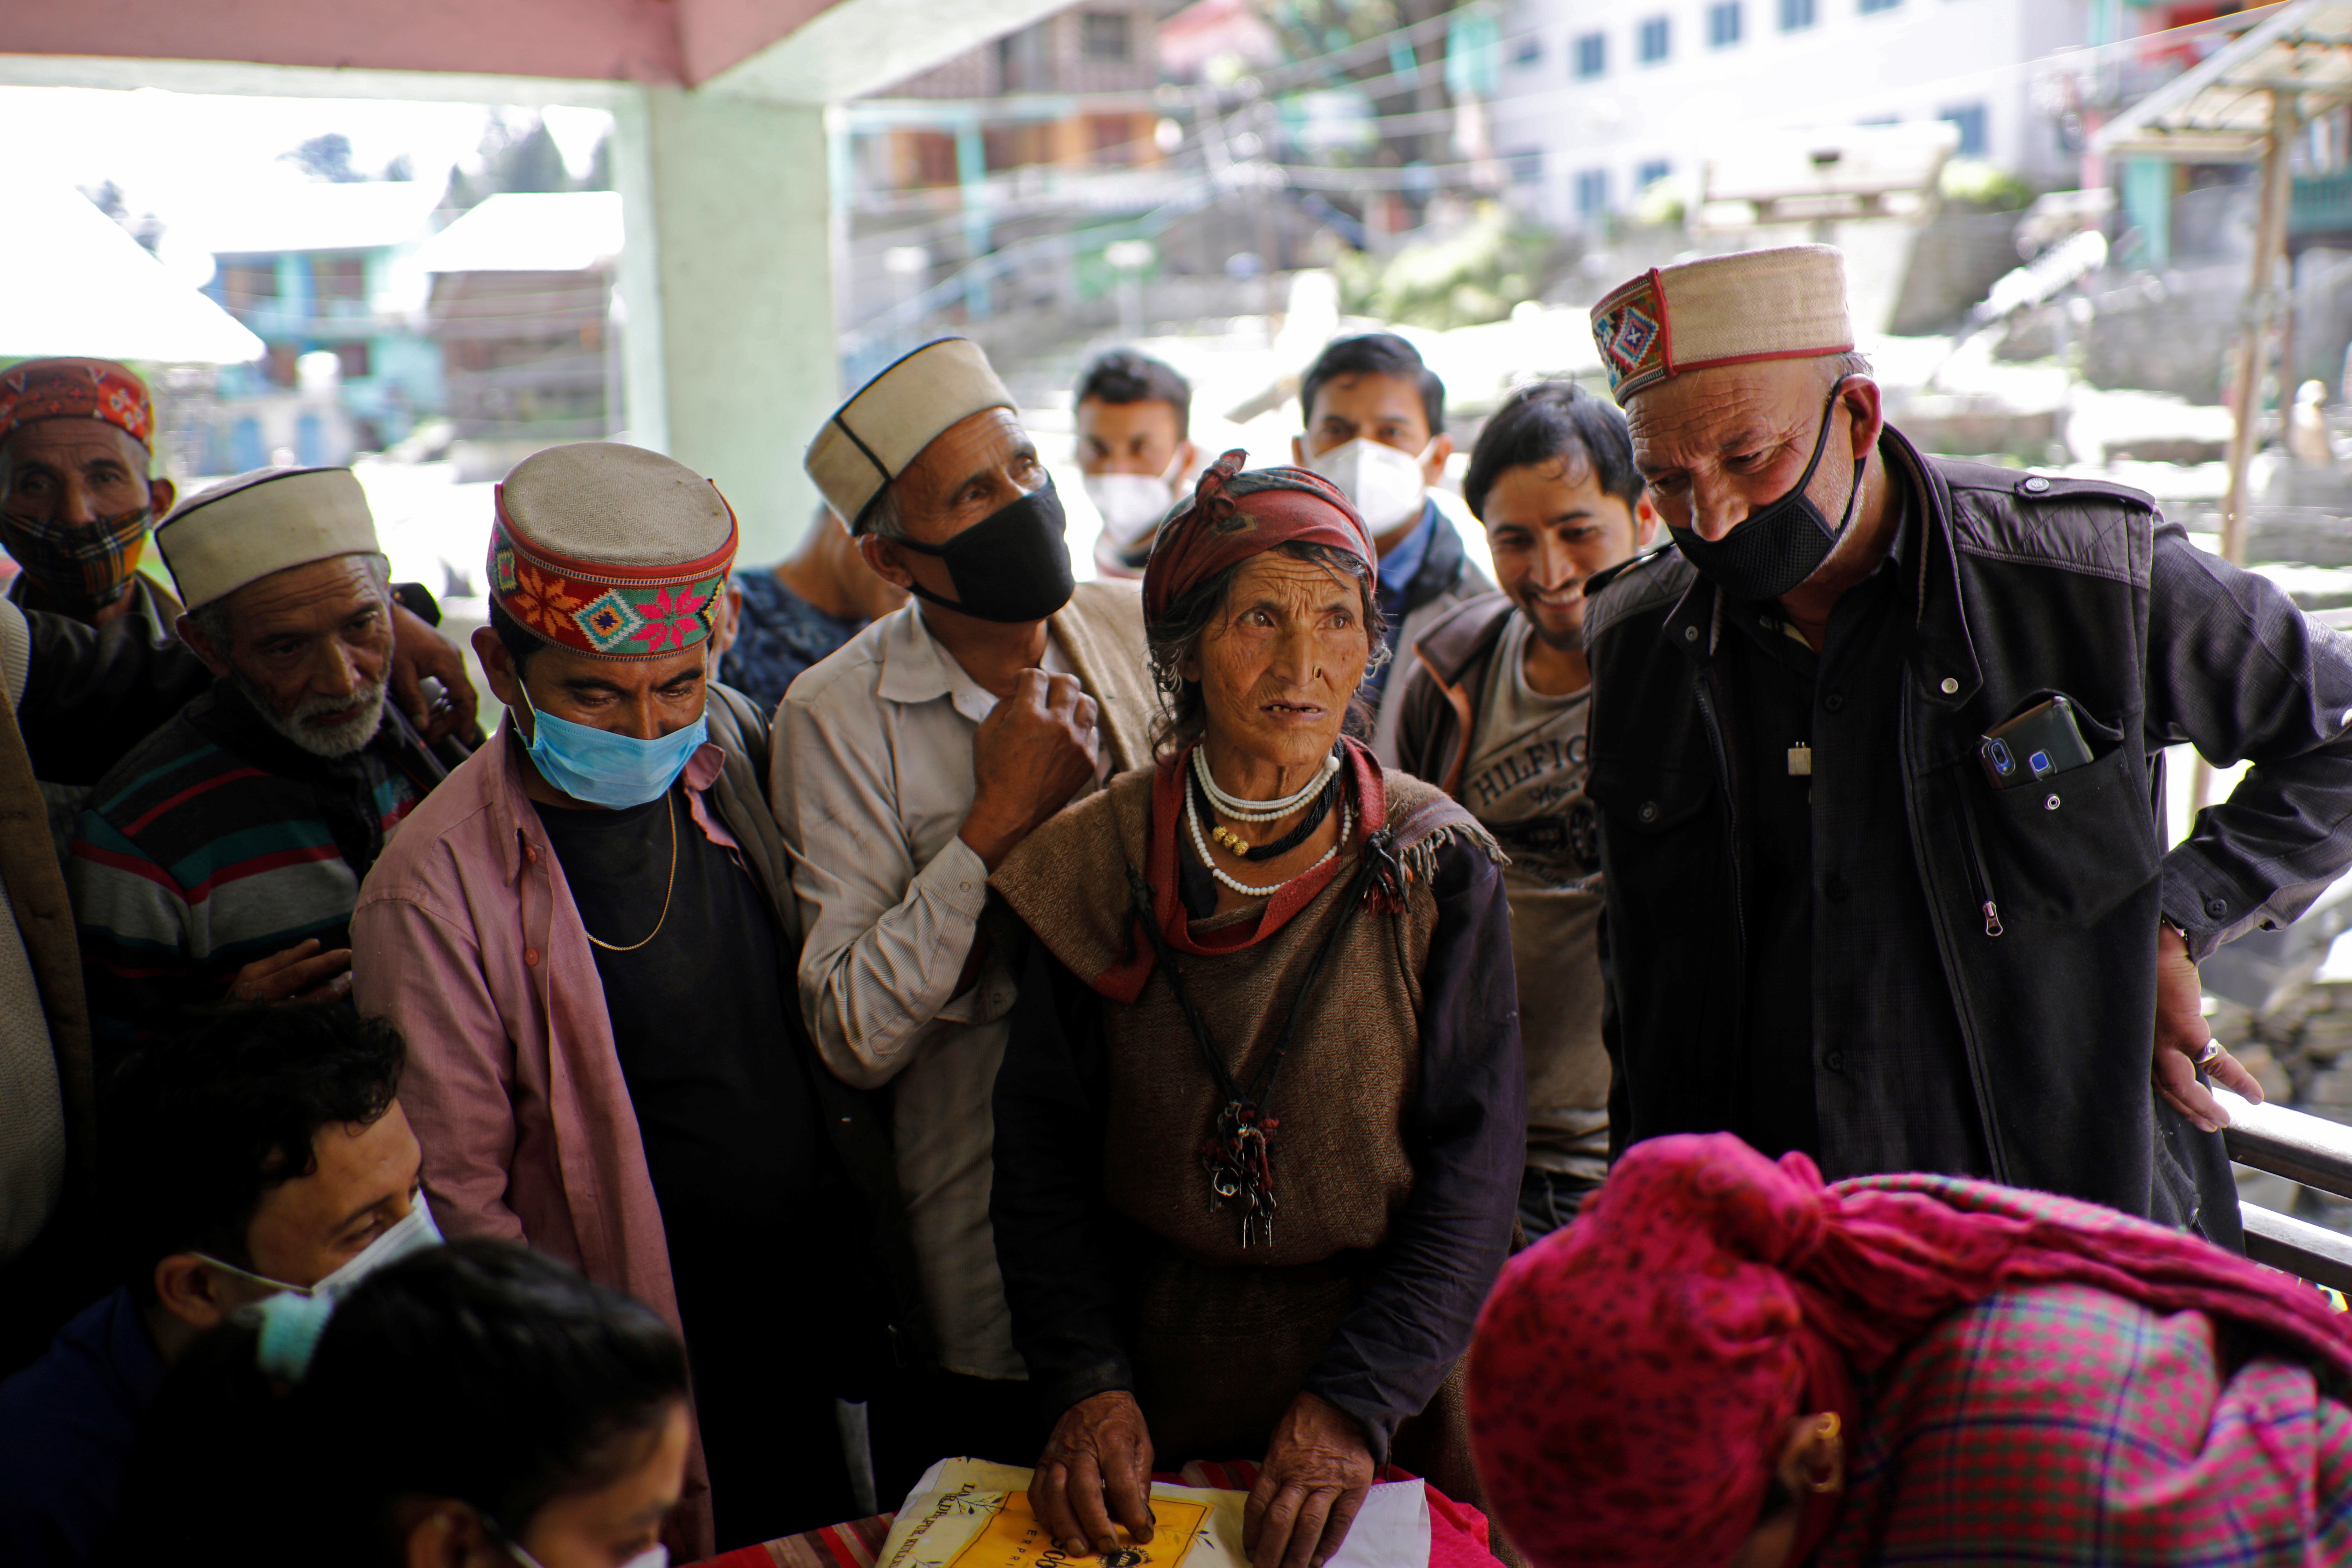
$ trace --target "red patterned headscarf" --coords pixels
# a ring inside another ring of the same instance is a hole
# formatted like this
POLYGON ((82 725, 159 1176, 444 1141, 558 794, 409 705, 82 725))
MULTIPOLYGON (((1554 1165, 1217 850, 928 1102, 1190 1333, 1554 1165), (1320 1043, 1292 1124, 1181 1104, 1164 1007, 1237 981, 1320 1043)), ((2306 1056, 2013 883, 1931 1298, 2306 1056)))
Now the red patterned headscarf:
MULTIPOLYGON (((1775 1164, 1728 1134, 1664 1136, 1632 1147, 1574 1222, 1511 1261, 1482 1312, 1472 1348, 1467 1387, 1474 1453, 1494 1513, 1537 1568, 1726 1563, 1757 1522, 1788 1421, 1806 1410, 1838 1410, 1854 1428, 1853 1374, 1882 1368, 1945 1313, 2010 1288, 2066 1280, 2097 1287, 2159 1311, 2201 1310, 2255 1327, 2336 1372, 2352 1373, 2352 1334, 2312 1289, 2192 1237, 2088 1204, 1952 1177, 1893 1174, 1824 1185, 1810 1159, 1792 1152, 1775 1164)), ((1808 1556, 1831 1516, 1810 1510, 1793 1562, 1808 1556)))
POLYGON ((1288 542, 1327 544, 1361 558, 1377 584, 1377 553, 1367 526, 1334 484, 1307 469, 1282 467, 1244 471, 1246 451, 1228 450, 1200 477, 1192 501, 1160 525, 1142 582, 1146 623, 1160 622, 1188 591, 1234 563, 1288 542))
POLYGON ((152 447, 155 420, 152 395, 142 379, 121 364, 99 359, 57 358, 26 361, 0 372, 0 441, 34 421, 59 417, 90 417, 116 426, 144 446, 152 447))

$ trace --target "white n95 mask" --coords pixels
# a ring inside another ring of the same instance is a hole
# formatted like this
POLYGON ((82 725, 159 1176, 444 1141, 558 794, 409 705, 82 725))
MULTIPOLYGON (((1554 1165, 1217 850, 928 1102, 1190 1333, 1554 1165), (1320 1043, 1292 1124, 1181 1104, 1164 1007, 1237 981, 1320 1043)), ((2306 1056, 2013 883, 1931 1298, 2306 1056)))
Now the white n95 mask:
POLYGON ((1422 465, 1429 451, 1428 446, 1417 456, 1360 437, 1310 459, 1308 468, 1329 480, 1348 498, 1374 536, 1388 534, 1412 521, 1422 511, 1427 489, 1422 465))
POLYGON ((1173 503, 1173 495, 1166 478, 1123 473, 1085 476, 1083 489, 1102 518, 1105 534, 1122 551, 1131 550, 1150 537, 1173 503))

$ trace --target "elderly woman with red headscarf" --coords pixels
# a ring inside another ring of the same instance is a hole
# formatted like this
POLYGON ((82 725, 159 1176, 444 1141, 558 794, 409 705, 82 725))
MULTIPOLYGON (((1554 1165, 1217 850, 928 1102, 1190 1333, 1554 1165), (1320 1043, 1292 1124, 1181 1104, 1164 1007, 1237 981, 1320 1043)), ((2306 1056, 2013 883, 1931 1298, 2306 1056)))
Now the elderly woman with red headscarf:
POLYGON ((1074 1555, 1150 1539, 1149 1472, 1190 1459, 1263 1460, 1244 1532, 1257 1568, 1309 1568, 1336 1552, 1379 1466, 1391 1458, 1454 1489, 1471 1486, 1456 1364, 1511 1235, 1525 1110, 1507 907, 1492 840, 1438 790, 1383 768, 1343 727, 1379 639, 1374 546, 1361 519, 1327 480, 1295 468, 1243 472, 1235 451, 1204 473, 1191 502, 1162 523, 1144 580, 1146 631, 1164 703, 1157 765, 1123 774, 1036 832, 996 873, 992 885, 1033 936, 995 1100, 994 1230, 1017 1342, 1055 1425, 1030 1493, 1041 1522, 1074 1555))
POLYGON ((2299 1565, 2352 1561, 2352 1331, 2315 1289, 2186 1234, 2076 1201, 1943 1175, 1866 1176, 1826 1185, 1801 1152, 1771 1163, 1730 1134, 1664 1136, 1632 1147, 1570 1226, 1513 1259, 1479 1319, 1467 1388, 1475 1448, 1488 1506, 1533 1568, 1780 1568, 1783 1564, 2299 1565))

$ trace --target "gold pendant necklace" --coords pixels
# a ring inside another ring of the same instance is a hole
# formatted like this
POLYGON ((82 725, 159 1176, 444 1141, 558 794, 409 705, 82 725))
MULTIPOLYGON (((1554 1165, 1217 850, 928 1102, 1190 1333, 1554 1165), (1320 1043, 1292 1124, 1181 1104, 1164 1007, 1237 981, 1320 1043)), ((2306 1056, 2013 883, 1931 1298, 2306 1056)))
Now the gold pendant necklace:
POLYGON ((586 931, 583 916, 583 929, 588 939, 596 947, 617 952, 634 952, 643 948, 658 935, 665 923, 674 893, 677 850, 677 838, 674 813, 667 792, 665 795, 665 815, 670 829, 670 857, 668 879, 661 912, 653 930, 638 942, 625 946, 604 942, 586 931))

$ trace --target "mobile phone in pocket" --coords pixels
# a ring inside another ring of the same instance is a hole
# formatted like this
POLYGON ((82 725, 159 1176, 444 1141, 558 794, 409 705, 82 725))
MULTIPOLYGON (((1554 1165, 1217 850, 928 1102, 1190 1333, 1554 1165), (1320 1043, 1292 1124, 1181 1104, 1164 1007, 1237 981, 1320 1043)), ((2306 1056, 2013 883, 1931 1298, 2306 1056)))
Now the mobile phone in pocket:
POLYGON ((1989 780, 1996 790, 2027 785, 2095 760, 2081 732, 2072 701, 2058 694, 2003 722, 1980 737, 1978 755, 1989 780))

